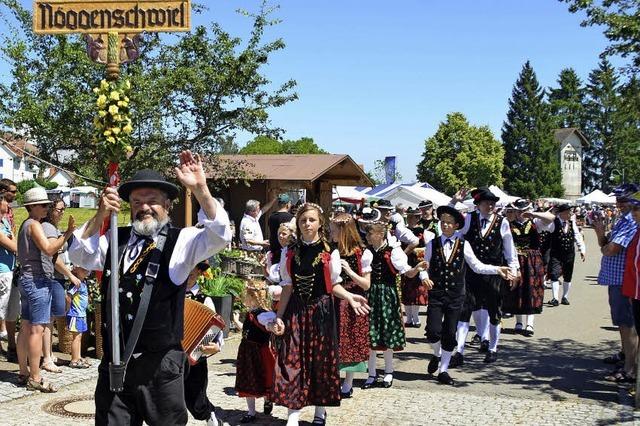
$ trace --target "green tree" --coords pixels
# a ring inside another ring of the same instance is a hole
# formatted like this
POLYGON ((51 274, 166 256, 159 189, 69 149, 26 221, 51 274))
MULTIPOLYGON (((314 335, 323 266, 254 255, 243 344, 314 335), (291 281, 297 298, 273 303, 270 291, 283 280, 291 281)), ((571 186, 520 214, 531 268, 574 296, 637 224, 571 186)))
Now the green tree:
POLYGON ((587 123, 586 134, 591 144, 584 153, 583 170, 583 183, 587 190, 598 188, 608 192, 615 183, 612 179, 612 171, 615 167, 616 145, 616 134, 618 130, 617 115, 619 101, 618 96, 619 84, 619 78, 614 68, 608 60, 603 59, 595 70, 590 73, 587 85, 586 113, 587 123))
POLYGON ((636 0, 607 0, 595 2, 594 0, 559 0, 569 4, 569 11, 573 13, 582 11, 586 13, 586 18, 581 22, 581 26, 604 26, 604 35, 611 41, 603 55, 619 55, 624 58, 630 58, 629 70, 632 74, 640 70, 640 2, 636 0))
POLYGON ((470 125, 463 113, 456 112, 448 114, 445 121, 440 124, 435 134, 425 141, 425 148, 422 161, 417 166, 417 179, 428 183, 438 189, 450 194, 454 193, 461 187, 475 187, 495 184, 501 186, 503 182, 502 176, 504 155, 504 151, 500 143, 493 135, 487 126, 476 126, 470 125))
POLYGON ((621 182, 623 178, 627 182, 640 182, 640 80, 636 77, 632 77, 626 84, 622 85, 619 91, 620 94, 618 108, 614 116, 614 121, 616 125, 616 130, 613 137, 614 141, 614 160, 613 179, 616 184, 621 182))
POLYGON ((585 125, 585 110, 584 106, 585 100, 585 89, 582 82, 573 68, 566 68, 561 71, 558 80, 558 88, 551 88, 549 91, 549 101, 552 115, 555 120, 555 126, 559 128, 577 128, 584 131, 585 125))
MULTIPOLYGON (((122 67, 122 76, 132 82, 131 114, 134 127, 132 156, 123 165, 123 177, 142 166, 164 170, 174 163, 177 152, 187 148, 205 155, 212 155, 234 148, 230 143, 238 132, 278 136, 283 130, 271 125, 268 111, 297 99, 293 79, 277 85, 265 77, 265 68, 271 56, 286 47, 282 39, 263 43, 264 32, 279 21, 269 19, 273 9, 264 3, 257 14, 246 14, 254 23, 247 40, 232 36, 215 23, 194 28, 191 32, 177 35, 146 34, 138 61, 122 67)), ((0 84, 0 126, 27 131, 29 139, 37 145, 43 159, 88 176, 104 179, 104 158, 99 158, 92 143, 92 121, 95 111, 92 89, 103 79, 104 67, 93 63, 87 58, 85 42, 78 36, 37 36, 33 34, 31 13, 14 0, 0 0, 0 18, 8 23, 2 35, 0 49, 9 67, 10 78, 8 82, 0 84)))
POLYGON ((265 136, 258 136, 251 141, 238 152, 241 154, 326 154, 327 152, 318 147, 312 138, 304 137, 297 140, 288 140, 280 141, 271 137, 265 136))
POLYGON ((505 167, 504 171, 505 185, 508 192, 512 194, 533 199, 543 196, 550 196, 561 197, 564 192, 561 182, 561 176, 559 156, 559 150, 553 134, 554 122, 550 112, 550 107, 545 101, 545 90, 540 87, 532 65, 527 61, 524 65, 519 77, 514 86, 509 103, 509 110, 502 129, 502 139, 505 151, 505 167))

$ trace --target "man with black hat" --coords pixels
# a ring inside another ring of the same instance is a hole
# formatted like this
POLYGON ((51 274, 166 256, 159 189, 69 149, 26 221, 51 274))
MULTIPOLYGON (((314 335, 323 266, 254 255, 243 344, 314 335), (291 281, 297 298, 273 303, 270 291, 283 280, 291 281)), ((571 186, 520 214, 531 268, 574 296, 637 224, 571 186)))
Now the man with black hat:
POLYGON ((572 210, 570 204, 562 204, 554 209, 555 218, 546 229, 551 235, 551 243, 549 267, 549 275, 552 287, 552 299, 549 303, 550 306, 557 306, 561 303, 558 301, 559 295, 559 278, 563 276, 563 289, 562 304, 566 306, 570 304, 568 299, 574 267, 575 251, 574 244, 578 246, 581 258, 584 263, 585 257, 586 249, 582 235, 575 221, 572 217, 572 210))
POLYGON ((436 235, 440 234, 439 224, 438 218, 434 217, 433 212, 433 203, 428 200, 423 200, 418 204, 421 214, 420 224, 424 230, 432 232, 436 235))
POLYGON ((434 353, 428 365, 428 374, 436 373, 439 363, 440 369, 437 379, 441 384, 453 385, 455 381, 447 374, 453 350, 456 348, 456 329, 459 316, 462 309, 465 297, 465 274, 467 264, 477 274, 498 275, 505 279, 512 278, 508 267, 483 264, 476 256, 471 246, 458 231, 465 221, 461 213, 451 206, 440 206, 437 210, 442 234, 428 242, 425 248, 424 260, 429 264, 428 270, 420 273, 420 277, 429 291, 429 303, 427 311, 427 340, 432 346, 434 353))
MULTIPOLYGON (((519 264, 508 220, 504 216, 494 213, 495 205, 499 199, 486 186, 472 190, 471 195, 478 210, 466 215, 464 227, 460 230, 480 261, 489 265, 502 266, 505 261, 511 269, 511 275, 515 278, 510 282, 511 286, 515 285, 515 279, 518 275, 519 264)), ((484 362, 491 363, 497 361, 497 346, 499 341, 502 315, 501 306, 501 287, 502 279, 497 276, 480 275, 471 270, 466 271, 466 282, 468 290, 464 308, 458 326, 458 355, 456 364, 462 356, 472 310, 481 341, 481 351, 487 351, 484 362), (487 318, 489 322, 489 340, 486 340, 487 318), (481 312, 486 309, 486 313, 481 312)), ((462 189, 452 199, 450 205, 452 207, 466 197, 466 190, 462 189)))
MULTIPOLYGON (((199 262, 208 258, 226 246, 232 238, 227 214, 210 194, 200 157, 184 150, 180 155, 180 165, 175 168, 176 178, 194 195, 201 207, 199 226, 181 229, 170 226, 169 213, 172 201, 178 197, 179 188, 166 180, 160 173, 150 170, 141 170, 117 189, 109 187, 104 191, 96 215, 77 231, 69 252, 72 262, 89 270, 103 270, 105 279, 101 288, 102 300, 104 352, 95 393, 96 425, 113 424, 132 424, 175 425, 186 424, 188 419, 184 396, 184 374, 188 364, 182 347, 185 283, 189 274, 199 262), (119 279, 121 341, 126 343, 132 331, 142 297, 142 288, 153 284, 147 312, 132 356, 126 365, 123 392, 114 393, 110 390, 109 365, 111 358, 110 331, 106 328, 111 324, 109 277, 113 273, 118 273, 119 279), (101 224, 111 213, 120 211, 121 199, 130 202, 132 227, 117 228, 119 248, 109 247, 109 238, 99 235, 101 224), (117 248, 120 262, 116 267, 110 264, 110 252, 117 248)), ((218 425, 213 413, 207 425, 218 425)))

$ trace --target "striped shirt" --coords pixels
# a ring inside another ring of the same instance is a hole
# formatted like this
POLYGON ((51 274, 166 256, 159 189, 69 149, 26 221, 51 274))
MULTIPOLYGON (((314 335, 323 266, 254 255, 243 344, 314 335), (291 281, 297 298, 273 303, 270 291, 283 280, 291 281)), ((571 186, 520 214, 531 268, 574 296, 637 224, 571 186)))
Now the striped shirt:
POLYGON ((620 245, 623 249, 616 256, 602 256, 600 272, 598 278, 598 283, 602 285, 607 285, 618 286, 622 285, 622 281, 625 268, 625 264, 627 248, 636 233, 638 228, 629 211, 629 213, 617 220, 611 232, 609 243, 614 243, 620 245))

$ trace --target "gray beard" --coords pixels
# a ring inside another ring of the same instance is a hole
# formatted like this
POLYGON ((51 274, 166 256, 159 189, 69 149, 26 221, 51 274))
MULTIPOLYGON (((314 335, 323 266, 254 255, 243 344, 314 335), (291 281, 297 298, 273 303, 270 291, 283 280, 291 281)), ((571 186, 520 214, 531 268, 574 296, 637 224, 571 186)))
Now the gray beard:
POLYGON ((168 217, 163 220, 159 221, 155 218, 151 218, 151 220, 146 222, 146 223, 140 220, 136 220, 132 223, 132 227, 135 232, 140 235, 147 236, 151 237, 158 232, 170 221, 168 217))

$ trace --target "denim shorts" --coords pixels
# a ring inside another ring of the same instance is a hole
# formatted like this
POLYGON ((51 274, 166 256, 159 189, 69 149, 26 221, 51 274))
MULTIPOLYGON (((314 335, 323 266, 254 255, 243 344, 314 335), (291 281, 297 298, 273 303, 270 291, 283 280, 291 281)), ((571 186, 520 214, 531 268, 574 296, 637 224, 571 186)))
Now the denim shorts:
POLYGON ((51 281, 52 285, 51 290, 51 317, 62 317, 66 316, 66 294, 64 286, 64 280, 53 279, 51 281))
POLYGON ((51 322, 51 298, 52 278, 40 277, 35 279, 27 276, 21 275, 19 279, 21 299, 21 315, 23 319, 30 321, 31 324, 47 324, 51 322))
POLYGON ((634 327, 635 323, 630 299, 622 294, 622 286, 608 285, 609 302, 612 321, 614 326, 634 327))

